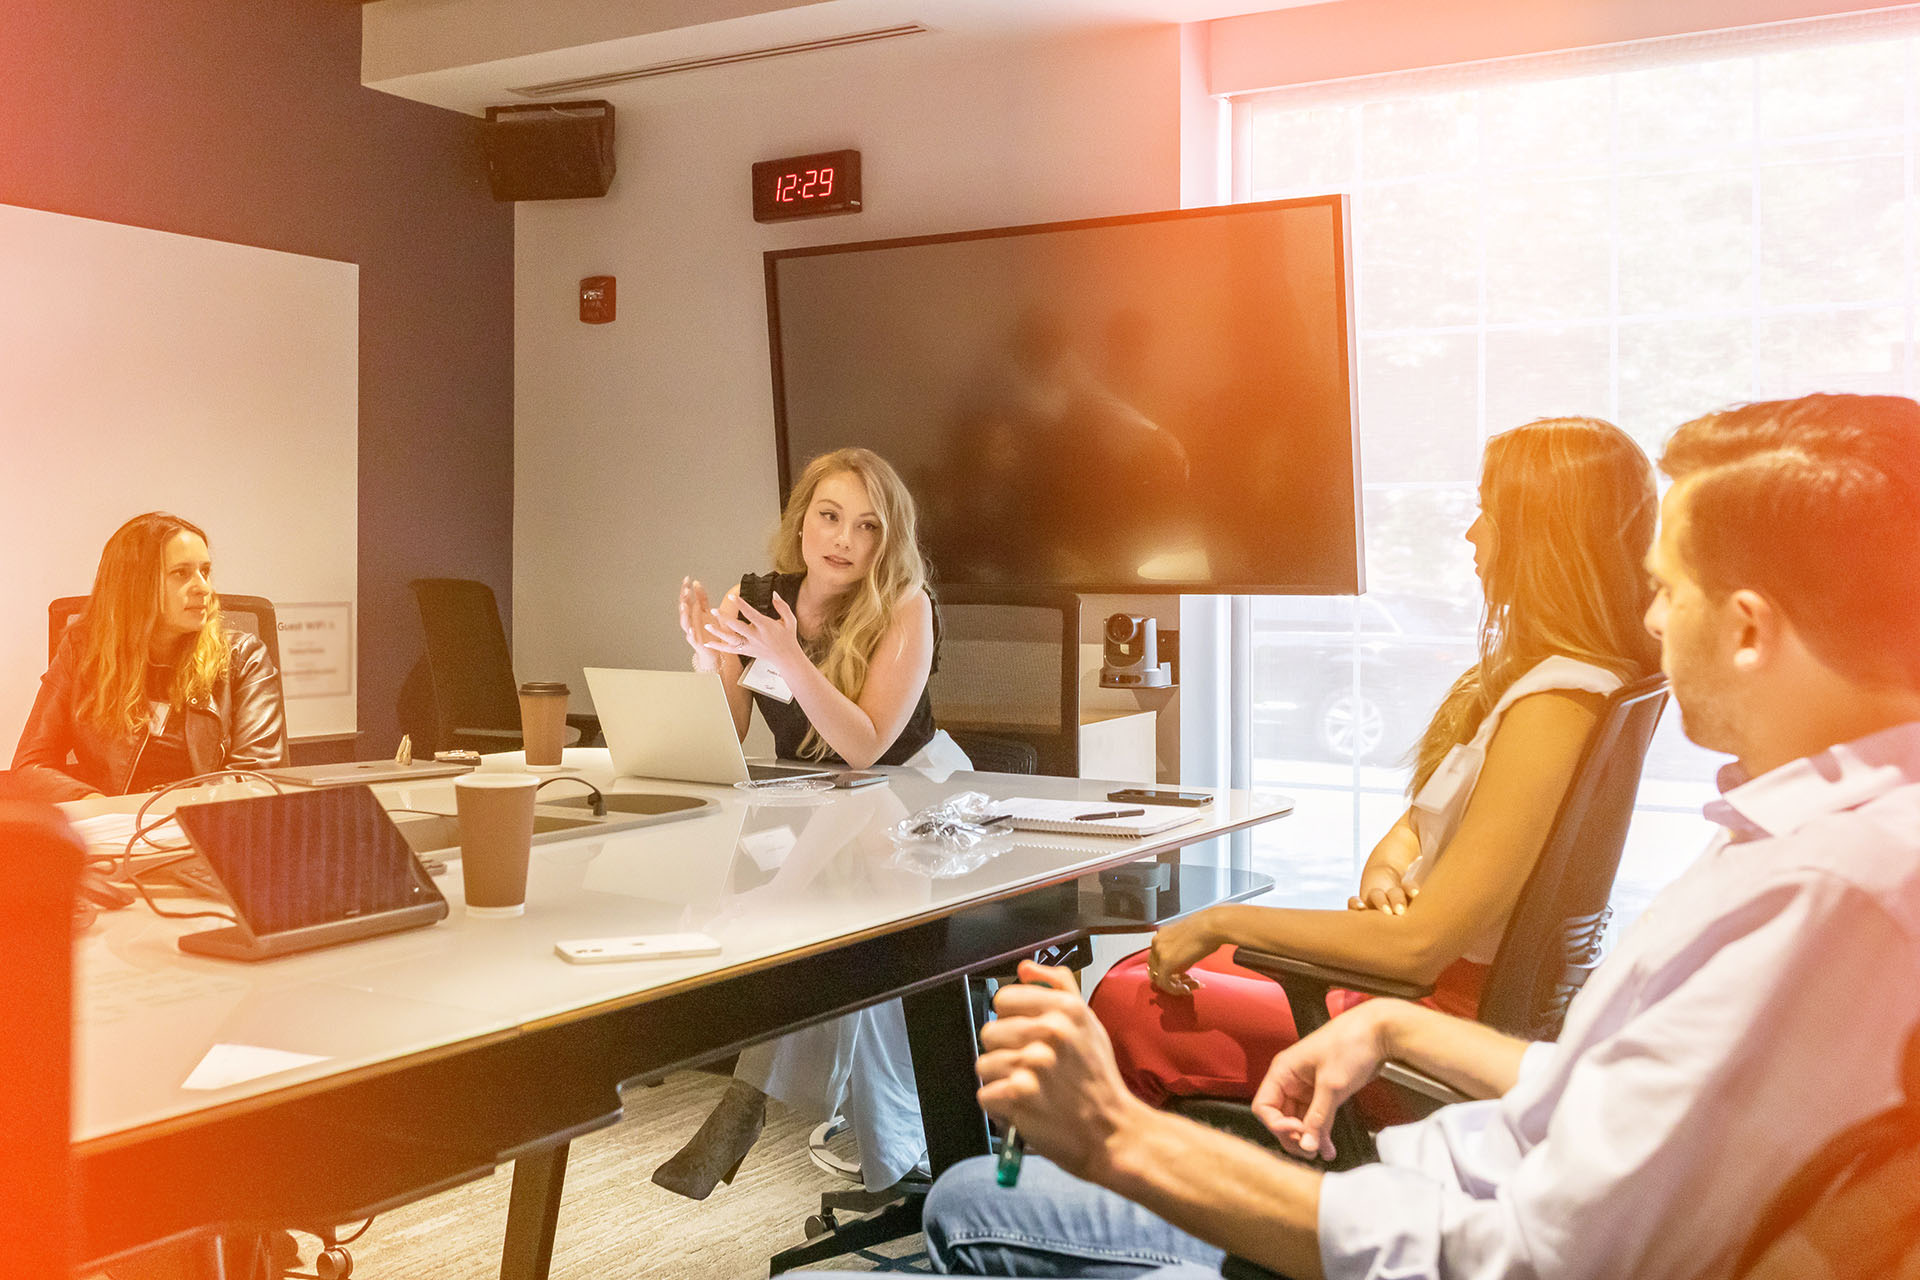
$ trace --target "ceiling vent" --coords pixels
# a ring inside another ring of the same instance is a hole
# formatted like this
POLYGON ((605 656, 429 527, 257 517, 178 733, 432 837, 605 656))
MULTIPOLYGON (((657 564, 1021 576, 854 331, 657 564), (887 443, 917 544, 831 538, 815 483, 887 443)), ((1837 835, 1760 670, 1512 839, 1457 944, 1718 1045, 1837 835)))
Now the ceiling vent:
POLYGON ((620 84, 691 71, 756 62, 795 54, 864 44, 927 33, 928 28, 917 22, 904 24, 757 49, 668 61, 625 70, 522 87, 510 87, 509 92, 528 98, 572 96, 620 84))

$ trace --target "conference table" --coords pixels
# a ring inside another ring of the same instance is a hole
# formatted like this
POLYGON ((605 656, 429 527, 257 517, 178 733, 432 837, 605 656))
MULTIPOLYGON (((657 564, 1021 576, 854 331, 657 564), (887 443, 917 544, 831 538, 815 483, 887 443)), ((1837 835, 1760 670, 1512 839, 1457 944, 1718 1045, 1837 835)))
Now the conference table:
MULTIPOLYGON (((1103 808, 1112 783, 1068 778, 890 769, 885 785, 797 794, 614 777, 605 750, 567 749, 562 770, 616 794, 645 791, 700 799, 692 815, 645 826, 536 835, 524 915, 483 919, 464 912, 457 847, 436 879, 452 911, 434 926, 253 964, 183 955, 175 939, 217 921, 163 919, 140 905, 106 916, 78 942, 73 1126, 83 1257, 92 1261, 224 1227, 331 1228, 515 1165, 502 1275, 536 1280, 548 1271, 569 1141, 622 1119, 621 1088, 892 997, 903 997, 934 1172, 989 1148, 989 1131, 973 1097, 974 1026, 966 979, 1093 933, 1135 931, 1213 902, 1254 896, 1271 882, 1247 870, 1183 861, 1177 850, 1279 817, 1292 807, 1282 796, 1223 790, 1186 825, 1138 839, 1018 831, 960 859, 897 848, 888 831, 907 816, 963 792, 1072 800, 1103 808), (570 965, 553 952, 560 939, 700 931, 722 943, 719 955, 596 965, 570 965), (1103 891, 1095 872, 1155 858, 1169 867, 1158 892, 1103 891)), ((376 786, 394 818, 455 812, 450 779, 376 786)), ((518 755, 499 755, 483 768, 518 769, 518 755)), ((585 788, 553 785, 543 798, 585 788)))

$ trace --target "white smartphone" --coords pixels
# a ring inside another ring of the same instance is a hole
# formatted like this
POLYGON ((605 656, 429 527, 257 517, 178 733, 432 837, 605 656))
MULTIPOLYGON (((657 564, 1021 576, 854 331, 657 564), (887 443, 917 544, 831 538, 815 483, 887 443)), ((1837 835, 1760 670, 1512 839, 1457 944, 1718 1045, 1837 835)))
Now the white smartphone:
POLYGON ((704 933, 678 933, 567 940, 556 942, 555 951, 562 959, 575 964, 593 964, 697 956, 718 954, 723 948, 720 942, 704 933))
POLYGON ((881 783, 888 781, 888 775, 882 773, 850 770, 833 774, 833 787, 840 789, 851 789, 881 783))

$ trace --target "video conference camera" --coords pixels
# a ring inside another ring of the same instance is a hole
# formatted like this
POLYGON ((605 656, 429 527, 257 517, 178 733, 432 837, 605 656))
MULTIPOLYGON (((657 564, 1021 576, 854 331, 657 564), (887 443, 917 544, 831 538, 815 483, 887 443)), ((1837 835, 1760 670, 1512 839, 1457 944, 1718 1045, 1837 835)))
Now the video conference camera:
MULTIPOLYGON (((1173 684, 1172 661, 1162 659, 1162 637, 1154 618, 1136 614, 1114 613, 1105 623, 1103 663, 1100 680, 1101 686, 1111 688, 1167 688, 1173 684)), ((1164 638, 1171 643, 1177 636, 1177 632, 1167 632, 1164 638)))

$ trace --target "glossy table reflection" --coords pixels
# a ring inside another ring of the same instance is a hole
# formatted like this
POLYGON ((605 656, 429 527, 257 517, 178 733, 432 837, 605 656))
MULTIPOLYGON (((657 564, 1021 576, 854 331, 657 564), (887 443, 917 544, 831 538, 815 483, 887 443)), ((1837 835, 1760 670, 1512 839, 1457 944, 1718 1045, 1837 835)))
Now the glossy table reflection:
MULTIPOLYGON (((1087 932, 1141 929, 1151 922, 1109 916, 1100 894, 1080 891, 1081 876, 1275 818, 1291 807, 1283 797, 1225 793, 1192 824, 1141 841, 1018 833, 1008 850, 968 873, 938 879, 897 859, 886 830, 904 815, 964 790, 1100 801, 1112 784, 1061 778, 891 770, 888 785, 791 798, 611 776, 604 750, 568 750, 565 768, 611 791, 663 791, 711 799, 712 809, 680 821, 535 845, 525 916, 498 920, 464 915, 457 860, 438 881, 454 912, 434 927, 252 965, 185 956, 174 947, 179 933, 218 922, 162 920, 139 906, 110 916, 80 943, 74 1134, 83 1192, 84 1256, 95 1259, 218 1223, 321 1225, 352 1220, 519 1161, 504 1274, 544 1275, 567 1141, 620 1118, 619 1087, 892 996, 908 996, 917 1067, 928 1044, 924 1091, 935 1170, 983 1145, 985 1132, 956 1052, 972 1053, 963 977, 1087 932), (551 950, 558 939, 692 930, 722 941, 719 956, 596 966, 567 965, 551 950), (210 1090, 181 1087, 216 1043, 311 1055, 318 1060, 210 1090)), ((1178 910, 1257 892, 1265 882, 1247 872, 1181 868, 1178 910)), ((389 808, 453 812, 450 781, 377 788, 389 808)), ((514 768, 515 757, 491 757, 488 768, 514 768)))

